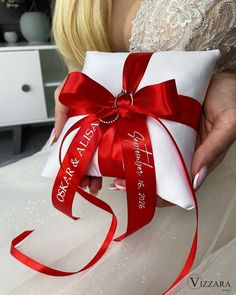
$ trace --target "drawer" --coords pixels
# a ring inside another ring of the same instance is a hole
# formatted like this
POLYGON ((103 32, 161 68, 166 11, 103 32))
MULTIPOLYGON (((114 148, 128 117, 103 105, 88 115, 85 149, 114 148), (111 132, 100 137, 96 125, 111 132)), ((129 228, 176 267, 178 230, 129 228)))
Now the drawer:
POLYGON ((45 119, 47 115, 43 84, 42 77, 39 54, 39 51, 33 51, 4 52, 0 52, 0 124, 13 123, 22 123, 36 120, 45 119))

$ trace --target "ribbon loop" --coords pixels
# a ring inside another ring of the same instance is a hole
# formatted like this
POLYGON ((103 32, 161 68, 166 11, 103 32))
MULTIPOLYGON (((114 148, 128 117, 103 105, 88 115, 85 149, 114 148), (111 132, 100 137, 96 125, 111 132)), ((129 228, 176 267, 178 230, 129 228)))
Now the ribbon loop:
POLYGON ((59 96, 59 101, 70 109, 70 112, 69 116, 82 115, 92 114, 100 111, 101 108, 107 109, 111 108, 114 102, 114 97, 107 89, 85 74, 80 72, 71 72, 68 76, 66 81, 59 96))

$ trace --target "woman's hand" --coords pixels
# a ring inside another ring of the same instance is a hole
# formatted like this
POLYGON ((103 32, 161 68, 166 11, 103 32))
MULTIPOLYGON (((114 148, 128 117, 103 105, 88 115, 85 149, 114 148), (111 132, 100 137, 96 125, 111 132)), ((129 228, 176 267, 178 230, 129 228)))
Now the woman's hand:
POLYGON ((52 144, 56 142, 57 141, 59 137, 68 118, 68 111, 70 110, 59 101, 59 95, 66 80, 67 79, 64 79, 61 84, 57 87, 54 93, 55 105, 55 117, 54 134, 54 138, 52 142, 52 144))
POLYGON ((192 165, 192 174, 194 177, 194 188, 197 189, 201 184, 209 172, 211 172, 223 159, 229 148, 236 138, 236 74, 230 73, 218 73, 213 76, 207 92, 200 123, 197 141, 197 148, 194 155, 192 165))
MULTIPOLYGON (((56 142, 57 141, 59 137, 68 118, 68 113, 69 109, 67 107, 60 103, 59 99, 59 95, 61 91, 66 79, 57 87, 54 94, 55 102, 55 119, 54 134, 54 138, 52 142, 52 144, 56 142)), ((85 188, 89 187, 90 193, 94 195, 97 195, 99 190, 102 188, 102 178, 100 177, 96 177, 84 176, 83 180, 81 181, 80 186, 85 189, 85 188)))
MULTIPOLYGON (((236 74, 226 73, 220 73, 214 75, 212 79, 207 92, 200 123, 200 126, 197 139, 197 145, 192 164, 192 176, 195 178, 193 183, 195 190, 199 187, 209 172, 210 172, 221 162, 229 148, 235 139, 236 137, 236 74)), ((119 179, 115 179, 113 183, 110 185, 110 189, 117 190, 115 189, 126 190, 125 180, 119 179)), ((164 207, 174 205, 158 197, 157 202, 157 207, 164 207)))

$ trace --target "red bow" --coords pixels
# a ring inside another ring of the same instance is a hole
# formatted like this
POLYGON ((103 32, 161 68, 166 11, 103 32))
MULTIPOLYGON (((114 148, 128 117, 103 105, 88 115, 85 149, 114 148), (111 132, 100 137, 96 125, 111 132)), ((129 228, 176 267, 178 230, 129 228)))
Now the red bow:
POLYGON ((52 194, 52 201, 55 207, 73 219, 79 219, 72 215, 72 204, 76 192, 96 206, 112 214, 112 221, 107 235, 100 249, 91 261, 82 269, 76 272, 65 272, 52 269, 33 260, 14 247, 32 231, 25 232, 16 238, 12 243, 11 252, 13 256, 28 266, 42 273, 55 276, 65 276, 75 274, 88 268, 98 261, 106 251, 114 237, 117 225, 117 219, 111 207, 106 203, 83 190, 79 186, 97 147, 99 147, 99 168, 103 176, 109 176, 125 178, 127 189, 128 223, 126 232, 113 240, 120 241, 150 222, 155 212, 156 204, 156 180, 152 147, 146 122, 147 116, 155 118, 166 131, 174 144, 182 163, 188 185, 190 186, 195 204, 197 221, 195 235, 189 255, 183 269, 175 281, 164 294, 189 272, 195 257, 197 245, 198 212, 196 198, 181 154, 174 138, 160 119, 165 119, 181 123, 197 129, 201 110, 199 102, 194 99, 178 94, 174 79, 162 83, 144 87, 137 91, 138 86, 143 77, 152 53, 133 53, 128 55, 124 65, 123 74, 123 89, 119 95, 113 96, 106 88, 82 73, 74 72, 69 75, 60 95, 60 101, 70 109, 69 116, 88 115, 73 125, 66 133, 62 141, 60 149, 60 160, 61 166, 54 184, 52 194), (65 140, 69 134, 77 128, 80 128, 74 137, 62 162, 61 149, 65 140))

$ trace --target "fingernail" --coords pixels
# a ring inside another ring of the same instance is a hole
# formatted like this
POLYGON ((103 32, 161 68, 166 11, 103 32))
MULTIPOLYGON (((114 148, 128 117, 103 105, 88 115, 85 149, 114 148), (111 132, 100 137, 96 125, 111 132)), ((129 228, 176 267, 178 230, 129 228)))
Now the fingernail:
POLYGON ((108 189, 113 190, 120 190, 115 186, 108 186, 108 189))
POLYGON ((207 167, 205 166, 204 165, 196 175, 195 175, 193 183, 193 188, 196 190, 201 185, 205 178, 207 174, 207 167))
POLYGON ((115 184, 115 185, 118 189, 122 191, 126 191, 126 187, 115 184))
POLYGON ((51 134, 50 135, 50 139, 49 140, 50 146, 54 143, 55 137, 55 128, 53 128, 51 134))

